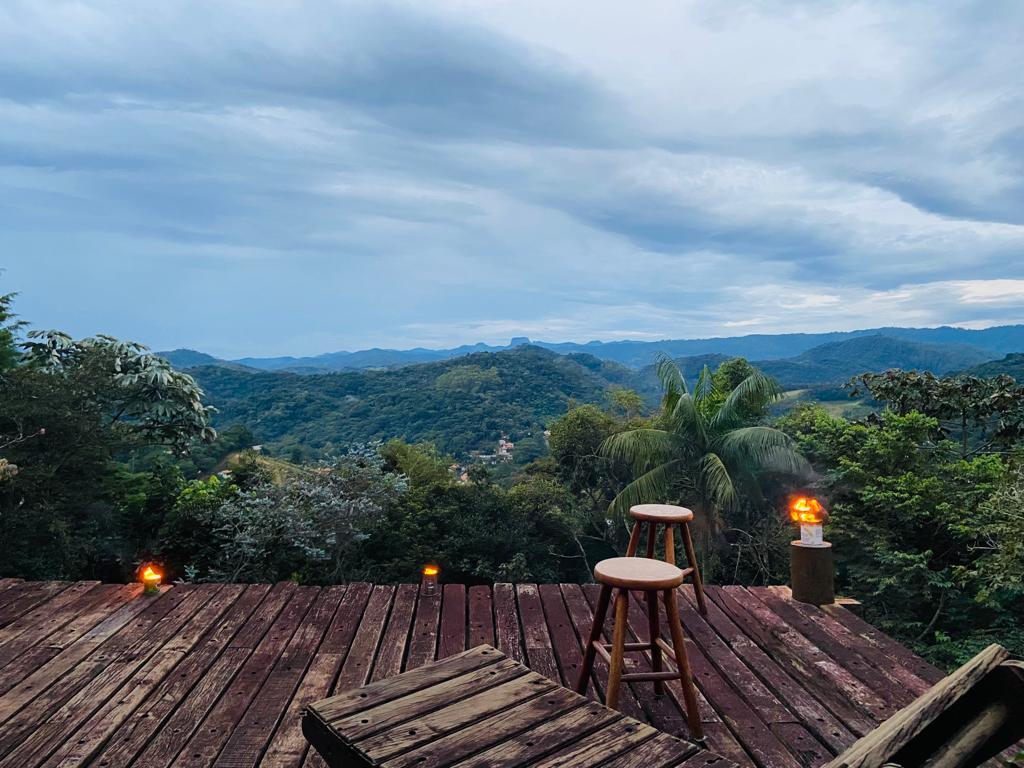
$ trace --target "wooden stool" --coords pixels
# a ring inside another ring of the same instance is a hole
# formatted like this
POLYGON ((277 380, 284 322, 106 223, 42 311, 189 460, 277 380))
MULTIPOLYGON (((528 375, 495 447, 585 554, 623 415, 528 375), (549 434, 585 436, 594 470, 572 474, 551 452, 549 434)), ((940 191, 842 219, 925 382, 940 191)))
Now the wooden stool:
POLYGON ((648 558, 618 557, 601 561, 594 568, 595 579, 602 585, 592 627, 576 687, 578 693, 585 694, 596 655, 600 654, 610 667, 605 700, 608 707, 617 708, 620 682, 653 680, 656 694, 664 693, 664 680, 680 679, 691 740, 703 740, 703 734, 692 675, 687 656, 675 590, 684 581, 684 571, 669 563, 648 558), (649 642, 626 643, 629 590, 643 591, 647 605, 649 642), (651 651, 652 672, 623 673, 624 652, 651 651), (617 589, 614 618, 613 642, 609 645, 600 641, 613 587, 617 589), (672 645, 667 644, 661 637, 658 604, 658 592, 663 596, 672 645), (662 651, 675 661, 676 671, 662 671, 662 651))
POLYGON ((648 522, 647 551, 647 558, 654 558, 658 524, 662 524, 665 528, 664 538, 665 546, 664 561, 675 565, 675 555, 673 525, 679 525, 689 566, 683 573, 692 579, 699 611, 703 615, 707 615, 707 610, 701 577, 688 524, 693 520, 694 515, 692 511, 684 507, 664 504, 642 504, 630 507, 630 515, 635 520, 626 553, 628 557, 634 556, 638 548, 643 522, 648 522))

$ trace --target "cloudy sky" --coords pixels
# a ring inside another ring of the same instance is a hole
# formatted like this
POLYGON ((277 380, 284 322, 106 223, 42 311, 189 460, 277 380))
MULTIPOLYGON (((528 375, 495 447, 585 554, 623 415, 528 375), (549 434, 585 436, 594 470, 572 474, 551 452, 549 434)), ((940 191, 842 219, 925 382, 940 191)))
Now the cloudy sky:
POLYGON ((546 340, 653 339, 901 325, 978 327, 1024 321, 1024 4, 1017 2, 723 2, 552 0, 437 0, 403 3, 302 0, 269 1, 3 0, 0 17, 0 291, 19 290, 18 311, 37 326, 134 338, 159 349, 187 346, 222 355, 304 354, 372 346, 444 346, 524 335, 546 340))

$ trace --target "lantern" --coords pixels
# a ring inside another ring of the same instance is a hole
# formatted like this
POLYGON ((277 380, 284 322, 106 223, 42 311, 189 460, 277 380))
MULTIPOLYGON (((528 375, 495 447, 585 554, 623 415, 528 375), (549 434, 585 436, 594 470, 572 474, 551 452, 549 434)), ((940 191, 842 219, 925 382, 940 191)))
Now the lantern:
POLYGON ((791 500, 789 509, 791 520, 800 526, 801 538, 801 543, 807 546, 820 546, 824 545, 822 526, 827 517, 827 513, 819 501, 813 497, 799 496, 791 500))
POLYGON ((438 580, 440 569, 437 565, 432 564, 428 564, 423 568, 422 573, 421 590, 423 595, 430 596, 437 594, 438 580))
POLYGON ((139 577, 144 586, 143 593, 149 595, 158 594, 163 575, 161 571, 153 564, 146 564, 140 568, 139 577))
POLYGON ((792 497, 789 504, 789 518, 800 527, 800 539, 791 543, 790 553, 791 587, 794 600, 817 605, 834 603, 834 570, 831 544, 823 539, 823 523, 828 519, 828 514, 819 500, 813 497, 800 495, 792 497))

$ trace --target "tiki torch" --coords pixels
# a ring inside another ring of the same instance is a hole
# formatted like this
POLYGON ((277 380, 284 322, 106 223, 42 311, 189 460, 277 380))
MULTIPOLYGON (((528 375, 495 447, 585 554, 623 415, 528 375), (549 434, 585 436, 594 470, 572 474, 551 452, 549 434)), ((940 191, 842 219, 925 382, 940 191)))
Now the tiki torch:
POLYGON ((823 525, 829 515, 817 498, 806 496, 796 496, 790 499, 789 510, 790 520, 800 527, 800 540, 791 542, 791 584, 793 600, 818 605, 834 603, 834 569, 831 543, 823 540, 823 525))

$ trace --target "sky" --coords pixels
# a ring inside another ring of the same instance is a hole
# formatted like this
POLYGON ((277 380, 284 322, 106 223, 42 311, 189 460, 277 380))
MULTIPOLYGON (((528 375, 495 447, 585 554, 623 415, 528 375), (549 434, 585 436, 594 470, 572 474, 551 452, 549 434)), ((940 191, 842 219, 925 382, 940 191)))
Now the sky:
POLYGON ((983 327, 1024 321, 1024 3, 1007 2, 714 2, 671 0, 437 0, 414 2, 199 0, 3 0, 0 20, 0 292, 19 291, 16 309, 37 328, 60 328, 78 336, 107 333, 162 349, 189 347, 226 357, 311 354, 347 349, 501 343, 516 335, 551 341, 682 338, 902 325, 983 327))

